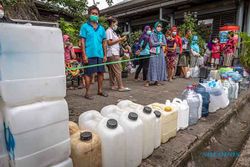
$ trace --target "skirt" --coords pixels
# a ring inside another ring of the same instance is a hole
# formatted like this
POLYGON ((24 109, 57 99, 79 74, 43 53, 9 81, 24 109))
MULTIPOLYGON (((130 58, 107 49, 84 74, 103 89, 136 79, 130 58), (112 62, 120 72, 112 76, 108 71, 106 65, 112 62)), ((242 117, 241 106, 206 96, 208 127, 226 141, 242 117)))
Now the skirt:
POLYGON ((234 55, 233 53, 225 53, 224 55, 224 59, 223 66, 229 67, 232 66, 232 63, 234 55))

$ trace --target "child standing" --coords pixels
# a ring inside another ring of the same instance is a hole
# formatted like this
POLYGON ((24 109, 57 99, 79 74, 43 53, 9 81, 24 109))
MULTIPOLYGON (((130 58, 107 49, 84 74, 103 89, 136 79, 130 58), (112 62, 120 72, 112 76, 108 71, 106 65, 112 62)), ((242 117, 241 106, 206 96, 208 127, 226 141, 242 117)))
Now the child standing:
POLYGON ((220 60, 221 46, 218 39, 219 38, 214 38, 212 42, 212 51, 211 66, 212 68, 216 68, 217 69, 220 62, 220 60))

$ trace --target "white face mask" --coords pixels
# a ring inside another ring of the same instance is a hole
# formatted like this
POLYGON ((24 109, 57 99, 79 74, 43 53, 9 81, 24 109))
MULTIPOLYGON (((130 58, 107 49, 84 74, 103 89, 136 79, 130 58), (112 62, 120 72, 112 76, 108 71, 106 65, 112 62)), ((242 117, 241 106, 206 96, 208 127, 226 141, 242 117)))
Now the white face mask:
POLYGON ((115 26, 114 24, 113 29, 115 32, 118 28, 118 26, 116 25, 115 26))
POLYGON ((4 11, 2 10, 0 10, 0 18, 3 18, 4 16, 4 11))

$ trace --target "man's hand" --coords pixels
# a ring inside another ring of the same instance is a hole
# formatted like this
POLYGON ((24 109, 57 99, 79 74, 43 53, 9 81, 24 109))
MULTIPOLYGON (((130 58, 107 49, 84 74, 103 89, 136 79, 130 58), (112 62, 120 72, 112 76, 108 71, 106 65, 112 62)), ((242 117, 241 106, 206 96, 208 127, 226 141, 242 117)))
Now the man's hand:
POLYGON ((83 62, 84 64, 88 64, 88 58, 85 56, 83 56, 83 62))

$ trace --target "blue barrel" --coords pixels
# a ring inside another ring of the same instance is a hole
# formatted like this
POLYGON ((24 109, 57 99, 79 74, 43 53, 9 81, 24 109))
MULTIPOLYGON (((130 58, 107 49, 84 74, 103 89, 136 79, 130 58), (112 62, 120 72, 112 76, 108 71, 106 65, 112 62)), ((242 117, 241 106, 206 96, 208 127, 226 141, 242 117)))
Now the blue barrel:
POLYGON ((195 92, 199 94, 201 94, 203 100, 202 107, 202 117, 207 117, 209 114, 209 108, 210 98, 210 94, 207 92, 206 91, 205 87, 203 87, 203 86, 199 84, 195 89, 195 92))

